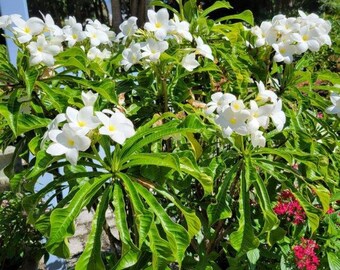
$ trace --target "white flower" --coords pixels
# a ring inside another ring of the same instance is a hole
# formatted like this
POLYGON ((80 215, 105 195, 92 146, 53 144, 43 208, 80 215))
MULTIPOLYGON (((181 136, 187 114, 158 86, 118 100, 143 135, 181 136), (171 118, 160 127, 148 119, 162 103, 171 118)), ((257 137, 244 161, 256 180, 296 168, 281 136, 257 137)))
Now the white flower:
POLYGON ((46 16, 41 13, 42 16, 45 22, 45 26, 44 30, 50 32, 51 35, 54 36, 63 36, 63 32, 61 28, 55 24, 55 23, 51 15, 50 14, 46 14, 46 16))
POLYGON ((196 54, 198 54, 202 55, 207 58, 211 60, 214 60, 214 58, 212 54, 212 51, 209 45, 205 44, 204 43, 201 37, 197 37, 199 38, 195 38, 196 44, 196 54))
POLYGON ((256 82, 259 92, 256 98, 256 102, 257 101, 265 102, 276 103, 278 99, 277 95, 273 91, 269 90, 266 90, 264 85, 262 81, 258 82, 256 82))
POLYGON ((175 14, 174 13, 174 18, 170 20, 170 26, 169 33, 171 33, 176 38, 177 42, 181 42, 182 38, 183 38, 191 42, 193 38, 189 30, 189 23, 185 21, 180 21, 177 15, 175 14))
POLYGON ((164 41, 156 41, 155 39, 149 38, 143 45, 141 48, 144 52, 143 51, 142 56, 143 58, 148 57, 148 58, 151 62, 155 62, 156 61, 160 58, 160 54, 166 50, 168 49, 168 42, 164 41))
POLYGON ((121 62, 121 65, 124 66, 124 70, 126 71, 131 68, 132 65, 139 63, 140 59, 142 58, 141 47, 139 43, 134 43, 136 44, 131 44, 129 48, 124 49, 122 53, 123 58, 121 62))
POLYGON ((31 42, 27 47, 29 50, 31 55, 30 58, 30 63, 31 65, 35 65, 40 63, 44 63, 47 66, 53 66, 54 64, 54 56, 58 54, 61 50, 60 46, 51 44, 49 44, 46 40, 44 35, 39 35, 36 42, 31 42))
POLYGON ((231 102, 236 101, 236 97, 232 94, 228 93, 217 92, 212 95, 211 96, 212 101, 207 104, 207 108, 205 111, 208 115, 214 112, 216 110, 218 114, 219 113, 223 112, 225 109, 229 107, 231 102))
POLYGON ((12 18, 14 17, 21 18, 21 15, 17 14, 13 14, 11 15, 4 15, 0 17, 0 26, 1 30, 3 28, 7 28, 13 23, 12 18))
POLYGON ((123 44, 124 44, 126 39, 129 37, 133 36, 134 34, 138 29, 137 22, 138 18, 133 16, 130 17, 122 23, 120 24, 119 28, 121 31, 116 37, 117 40, 123 38, 123 44))
POLYGON ((258 147, 257 146, 261 147, 265 147, 266 141, 265 137, 263 136, 263 132, 259 131, 254 131, 256 132, 251 133, 251 142, 254 147, 258 147))
POLYGON ((61 113, 56 116, 47 127, 47 130, 43 136, 40 146, 42 148, 46 141, 48 137, 49 132, 52 130, 58 129, 59 122, 60 123, 66 121, 66 117, 64 113, 61 113))
POLYGON ((92 26, 97 30, 101 32, 105 33, 106 37, 107 35, 108 40, 104 42, 101 43, 106 44, 112 45, 111 44, 111 39, 112 41, 115 37, 115 33, 112 31, 110 29, 107 25, 100 23, 96 18, 94 21, 90 19, 86 19, 87 25, 91 25, 92 26))
POLYGON ((266 105, 268 106, 272 106, 272 110, 270 116, 271 120, 272 118, 273 123, 278 131, 282 131, 283 128, 286 121, 286 117, 283 111, 282 110, 282 101, 280 98, 277 103, 272 105, 266 105))
POLYGON ((85 35, 90 39, 91 46, 95 47, 101 44, 108 44, 110 41, 108 35, 103 31, 99 29, 96 29, 93 25, 87 24, 86 27, 85 35))
POLYGON ((49 133, 49 137, 53 142, 49 146, 46 151, 46 152, 52 156, 59 156, 65 154, 66 158, 72 165, 76 165, 79 155, 79 151, 85 151, 89 148, 91 144, 91 140, 87 137, 80 131, 76 131, 67 124, 65 124, 62 130, 51 130, 49 133))
POLYGON ((90 90, 87 92, 82 91, 81 95, 82 99, 83 102, 85 106, 94 106, 95 103, 98 97, 98 93, 94 93, 90 90))
POLYGON ((220 125, 223 129, 225 135, 229 136, 231 135, 230 131, 233 131, 241 135, 246 135, 248 134, 248 130, 247 126, 246 121, 250 114, 248 110, 241 110, 237 112, 234 112, 231 107, 227 107, 223 112, 222 111, 216 119, 216 123, 220 125))
POLYGON ((40 34, 43 30, 45 25, 43 21, 40 19, 36 17, 29 18, 26 22, 22 18, 15 16, 16 17, 11 17, 12 21, 16 26, 17 27, 13 27, 13 29, 18 37, 18 41, 21 43, 25 43, 30 41, 33 37, 34 36, 40 34))
POLYGON ((97 117, 95 116, 94 115, 92 106, 86 106, 82 108, 79 111, 71 107, 67 107, 66 114, 66 118, 69 123, 70 128, 74 129, 75 130, 82 130, 83 134, 85 135, 91 130, 96 128, 100 123, 97 117))
POLYGON ((330 99, 333 105, 330 106, 326 108, 326 112, 329 114, 337 114, 338 117, 340 117, 340 94, 336 93, 332 92, 334 93, 331 93, 330 99))
POLYGON ((243 100, 233 100, 230 105, 231 110, 236 113, 237 112, 239 112, 245 109, 245 104, 244 106, 243 100))
POLYGON ((105 49, 102 51, 100 50, 96 47, 91 47, 87 54, 88 59, 93 60, 98 59, 102 60, 105 59, 109 59, 111 56, 111 52, 106 49, 105 49))
POLYGON ((124 143, 126 139, 134 135, 135 133, 134 127, 132 122, 127 118, 126 118, 124 114, 118 111, 114 112, 107 110, 103 111, 108 113, 112 115, 109 117, 102 112, 96 112, 96 115, 103 125, 99 130, 99 133, 103 135, 108 135, 114 141, 120 144, 124 143))
POLYGON ((75 17, 71 16, 69 18, 65 20, 65 26, 63 29, 65 39, 68 43, 68 47, 70 47, 74 46, 76 42, 79 42, 85 39, 86 37, 81 24, 76 22, 76 21, 75 17))
POLYGON ((155 36, 158 40, 164 40, 167 35, 167 34, 169 27, 169 14, 167 9, 166 8, 162 8, 156 12, 153 10, 148 10, 147 14, 149 21, 150 22, 146 22, 144 26, 145 30, 152 32, 154 32, 155 36))
POLYGON ((296 50, 296 46, 288 43, 281 42, 279 43, 274 43, 272 46, 276 53, 275 54, 273 60, 276 62, 282 62, 282 61, 287 64, 288 64, 292 63, 293 59, 293 54, 295 54, 296 50))
POLYGON ((195 53, 191 53, 191 54, 186 55, 182 60, 181 64, 185 69, 189 71, 193 71, 194 69, 200 65, 198 61, 195 58, 195 53))
POLYGON ((265 105, 260 107, 259 108, 257 104, 254 100, 250 100, 250 108, 249 112, 250 112, 247 123, 249 132, 252 133, 258 130, 260 127, 267 128, 269 124, 269 117, 272 113, 272 109, 271 105, 265 105))

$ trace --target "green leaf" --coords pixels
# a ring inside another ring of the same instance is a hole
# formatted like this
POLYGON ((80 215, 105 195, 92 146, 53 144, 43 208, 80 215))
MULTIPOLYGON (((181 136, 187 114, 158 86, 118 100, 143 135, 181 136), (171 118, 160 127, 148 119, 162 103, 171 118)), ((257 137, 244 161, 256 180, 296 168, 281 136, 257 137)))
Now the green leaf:
POLYGON ((112 191, 112 187, 106 189, 101 198, 101 200, 97 208, 94 216, 92 222, 92 226, 90 234, 88 236, 87 242, 84 250, 77 262, 74 270, 90 270, 94 269, 99 270, 106 270, 105 266, 101 258, 101 236, 103 227, 105 220, 105 213, 108 206, 109 199, 109 195, 112 191))
POLYGON ((249 10, 244 10, 244 11, 238 14, 231 15, 227 16, 225 16, 216 20, 216 22, 226 21, 235 19, 238 20, 242 20, 251 25, 252 27, 254 24, 254 18, 252 12, 249 10))
POLYGON ((323 212, 325 213, 329 210, 330 204, 330 191, 322 185, 315 185, 317 186, 310 185, 313 190, 317 195, 318 196, 323 208, 323 212))
MULTIPOLYGON (((140 154, 134 154, 129 156, 129 160, 121 167, 121 170, 135 166, 144 165, 153 165, 167 167, 171 168, 179 172, 180 172, 180 166, 178 157, 176 154, 164 153, 142 153, 140 154)), ((122 162, 125 161, 124 159, 122 162)))
POLYGON ((34 130, 40 128, 46 128, 46 127, 51 121, 50 119, 46 118, 42 118, 34 115, 28 114, 20 114, 18 117, 18 135, 20 135, 29 131, 34 130))
POLYGON ((230 9, 233 7, 228 3, 230 2, 220 1, 215 1, 214 4, 209 7, 202 12, 201 15, 203 17, 205 17, 212 12, 218 9, 227 8, 225 9, 230 9))
POLYGON ((185 250, 186 250, 190 243, 190 239, 187 231, 180 225, 174 222, 168 215, 164 209, 150 192, 139 184, 138 183, 134 183, 137 190, 145 200, 149 207, 153 211, 160 221, 169 242, 170 247, 176 260, 179 263, 180 267, 185 254, 185 250))
POLYGON ((201 224, 200 219, 196 216, 195 211, 187 207, 183 206, 177 198, 165 190, 157 188, 153 189, 159 193, 163 195, 163 196, 171 201, 174 205, 180 209, 185 218, 188 229, 188 233, 191 240, 201 229, 201 224))
POLYGON ((181 171, 192 176, 198 180, 202 186, 204 190, 204 196, 206 196, 212 193, 213 187, 213 178, 209 175, 204 172, 201 168, 199 168, 195 161, 195 159, 192 153, 190 152, 186 152, 186 156, 180 157, 180 167, 181 171))
POLYGON ((34 88, 35 83, 38 77, 39 73, 35 68, 31 68, 24 72, 24 76, 23 77, 26 87, 27 95, 30 97, 34 88))
POLYGON ((167 263, 175 260, 175 259, 167 241, 166 241, 160 236, 156 226, 153 221, 150 227, 150 229, 148 234, 150 242, 150 247, 152 254, 152 269, 156 270, 161 269, 166 269, 167 263))
POLYGON ((50 235, 46 244, 46 249, 51 253, 60 257, 66 258, 70 256, 70 254, 66 238, 74 234, 74 225, 73 223, 75 219, 79 214, 82 209, 91 199, 98 191, 101 187, 111 176, 111 174, 103 174, 102 176, 92 179, 85 183, 79 190, 72 199, 69 205, 65 208, 58 208, 53 211, 51 215, 50 220, 51 226, 50 235))
POLYGON ((257 173, 253 164, 251 161, 250 157, 247 157, 246 166, 246 171, 247 169, 250 173, 250 178, 255 179, 254 186, 256 191, 256 195, 259 199, 260 203, 260 206, 262 210, 264 219, 264 224, 262 230, 260 234, 271 231, 277 227, 279 223, 279 221, 275 213, 273 212, 268 192, 266 187, 261 177, 257 173))
POLYGON ((253 153, 253 156, 255 156, 259 154, 261 155, 266 154, 264 155, 269 155, 278 156, 284 159, 290 164, 294 163, 293 162, 293 156, 289 153, 288 153, 284 150, 280 149, 268 148, 256 148, 253 153))
POLYGON ((139 254, 139 250, 138 249, 133 242, 130 235, 129 227, 127 223, 127 218, 125 205, 125 201, 122 189, 119 183, 115 182, 113 196, 113 200, 115 220, 117 229, 119 233, 120 239, 122 243, 122 255, 115 267, 115 269, 124 269, 132 266, 137 263, 139 254))
POLYGON ((330 270, 339 270, 340 268, 340 259, 339 254, 331 253, 332 252, 327 252, 328 263, 330 268, 330 270))
POLYGON ((153 215, 150 211, 145 208, 141 200, 137 191, 134 186, 130 177, 125 174, 121 173, 118 173, 117 176, 123 180, 125 189, 128 193, 130 200, 131 203, 135 211, 136 224, 137 224, 139 236, 139 247, 141 247, 145 240, 149 231, 151 223, 152 223, 153 219, 153 215))
POLYGON ((249 177, 249 173, 247 173, 243 169, 240 186, 239 205, 239 215, 240 213, 239 222, 239 226, 238 230, 231 233, 230 238, 230 242, 233 248, 239 252, 246 252, 253 249, 257 248, 259 245, 259 238, 255 237, 253 229, 251 224, 252 222, 250 207, 249 194, 247 190, 247 184, 250 180, 245 178, 249 177))
POLYGON ((247 253, 247 257, 249 261, 252 265, 256 265, 256 262, 259 260, 260 256, 260 250, 256 248, 257 249, 249 250, 247 253))
POLYGON ((216 196, 216 202, 210 203, 207 209, 207 214, 209 222, 209 226, 211 226, 217 221, 223 219, 229 218, 232 216, 232 212, 229 206, 229 204, 227 200, 227 193, 229 189, 231 183, 240 167, 240 162, 239 162, 233 166, 228 172, 226 176, 223 177, 223 181, 221 186, 219 188, 218 192, 216 196))

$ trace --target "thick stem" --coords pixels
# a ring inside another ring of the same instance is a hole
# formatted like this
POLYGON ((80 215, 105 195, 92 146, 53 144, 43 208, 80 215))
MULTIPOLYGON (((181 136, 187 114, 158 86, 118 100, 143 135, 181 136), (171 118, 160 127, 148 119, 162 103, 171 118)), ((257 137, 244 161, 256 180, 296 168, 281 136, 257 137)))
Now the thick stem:
POLYGON ((163 103, 163 112, 167 112, 169 111, 168 102, 168 95, 166 82, 166 78, 162 77, 161 80, 162 95, 163 101, 162 99, 163 103))

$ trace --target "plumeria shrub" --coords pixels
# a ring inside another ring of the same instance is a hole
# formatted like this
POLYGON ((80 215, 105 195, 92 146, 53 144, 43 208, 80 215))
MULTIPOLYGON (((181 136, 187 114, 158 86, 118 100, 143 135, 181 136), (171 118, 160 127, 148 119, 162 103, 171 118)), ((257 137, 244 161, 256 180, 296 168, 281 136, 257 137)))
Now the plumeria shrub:
POLYGON ((250 10, 213 20, 209 18, 214 10, 232 8, 228 2, 218 1, 203 11, 195 1, 178 1, 179 11, 160 1, 153 3, 159 7, 148 11, 148 20, 142 28, 137 28, 137 18, 131 17, 121 24, 119 34, 97 20, 78 22, 72 17, 66 18, 64 27, 56 26, 49 15, 25 21, 17 15, 5 15, 0 18, 1 27, 10 31, 19 50, 16 67, 9 63, 5 50, 1 48, 1 144, 17 146, 16 155, 27 161, 28 167, 19 173, 14 173, 10 166, 6 170, 12 190, 24 194, 23 204, 28 214, 28 221, 46 237, 45 249, 50 253, 67 258, 70 254, 67 239, 74 234, 76 218, 84 207, 95 211, 86 246, 77 263, 77 269, 339 269, 339 145, 340 79, 338 74, 317 68, 308 50, 314 52, 332 43, 329 35, 332 25, 317 15, 300 12, 298 17, 290 18, 280 14, 256 27, 250 10), (103 261, 101 255, 101 235, 104 230, 108 234, 111 244, 110 255, 103 261), (110 233, 105 217, 107 209, 113 211, 119 238, 110 233), (39 191, 35 188, 46 173, 53 174, 53 180, 39 191), (57 206, 52 207, 46 197, 51 191, 58 200, 57 206))

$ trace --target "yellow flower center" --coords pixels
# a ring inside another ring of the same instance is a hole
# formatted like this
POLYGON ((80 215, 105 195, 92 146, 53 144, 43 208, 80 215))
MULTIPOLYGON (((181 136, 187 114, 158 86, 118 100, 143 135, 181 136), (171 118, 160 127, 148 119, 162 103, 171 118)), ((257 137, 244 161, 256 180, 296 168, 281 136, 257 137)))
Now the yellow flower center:
POLYGON ((237 119, 234 117, 230 119, 230 123, 234 125, 237 123, 237 119))
POLYGON ((162 26, 163 25, 159 22, 156 22, 155 27, 157 28, 161 28, 162 26))
POLYGON ((79 127, 83 127, 86 126, 86 122, 84 121, 78 121, 78 123, 79 127))
POLYGON ((113 125, 109 125, 108 128, 108 129, 110 132, 114 132, 116 129, 117 128, 113 125))
POLYGON ((28 34, 29 33, 31 32, 29 27, 26 26, 24 29, 24 32, 28 34))
POLYGON ((70 139, 69 138, 68 142, 67 142, 70 147, 73 147, 75 144, 74 140, 70 139))
POLYGON ((233 104, 234 111, 235 110, 239 110, 240 109, 240 105, 237 103, 233 104))
POLYGON ((309 40, 309 39, 308 35, 303 35, 302 37, 303 41, 305 41, 309 40))

